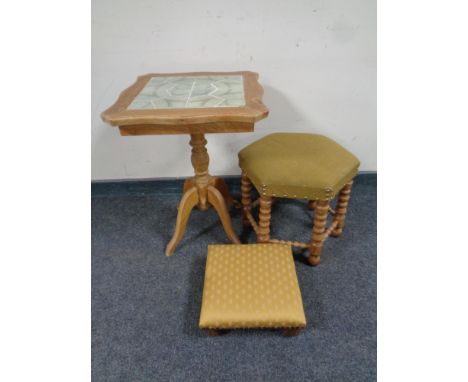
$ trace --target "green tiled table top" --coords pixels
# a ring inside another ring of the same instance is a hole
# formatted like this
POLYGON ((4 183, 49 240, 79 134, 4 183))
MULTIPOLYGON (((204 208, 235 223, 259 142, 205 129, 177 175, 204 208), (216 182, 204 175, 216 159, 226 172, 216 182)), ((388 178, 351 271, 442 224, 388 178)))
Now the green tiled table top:
POLYGON ((243 75, 212 75, 210 76, 182 76, 152 77, 130 104, 127 109, 129 110, 144 109, 164 109, 187 108, 238 107, 245 106, 243 79, 243 75))

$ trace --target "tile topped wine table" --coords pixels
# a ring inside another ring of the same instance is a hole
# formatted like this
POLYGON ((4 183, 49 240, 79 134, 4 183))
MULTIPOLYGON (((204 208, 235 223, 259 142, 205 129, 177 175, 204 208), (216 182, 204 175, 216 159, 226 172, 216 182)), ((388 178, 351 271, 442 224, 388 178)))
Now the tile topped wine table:
POLYGON ((140 76, 134 84, 122 92, 115 104, 102 113, 103 120, 118 128, 122 136, 143 135, 190 134, 192 150, 191 161, 196 175, 184 183, 184 193, 179 205, 174 235, 166 248, 166 255, 171 255, 182 238, 191 211, 196 205, 202 210, 206 210, 210 205, 214 207, 218 214, 228 238, 235 243, 241 243, 234 231, 226 205, 233 202, 225 182, 220 178, 210 176, 208 172, 209 157, 207 151, 205 133, 223 133, 250 132, 254 130, 254 124, 268 115, 268 110, 262 102, 263 89, 258 82, 258 73, 243 71, 241 72, 209 72, 162 74, 149 74, 140 76))

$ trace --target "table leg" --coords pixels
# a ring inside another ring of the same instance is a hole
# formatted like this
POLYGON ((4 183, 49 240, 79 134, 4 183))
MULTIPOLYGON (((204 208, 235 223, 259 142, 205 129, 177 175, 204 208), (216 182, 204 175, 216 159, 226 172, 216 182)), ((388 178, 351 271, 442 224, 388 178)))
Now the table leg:
POLYGON ((230 216, 226 206, 225 200, 219 190, 213 186, 209 186, 207 192, 208 190, 208 200, 210 204, 214 207, 218 214, 221 220, 224 230, 228 237, 232 242, 237 244, 241 244, 241 243, 234 230, 230 216))
POLYGON ((222 179, 211 177, 208 172, 209 158, 206 147, 207 142, 203 134, 191 134, 190 144, 192 148, 191 162, 195 172, 194 178, 187 180, 184 184, 184 194, 179 205, 175 231, 171 240, 166 247, 166 256, 172 255, 176 247, 182 238, 184 233, 187 222, 192 209, 196 204, 200 210, 206 210, 211 205, 213 206, 220 217, 223 227, 229 239, 234 243, 241 244, 234 230, 232 224, 226 205, 234 202, 225 183, 222 179))
POLYGON ((179 243, 182 238, 185 231, 186 225, 192 210, 198 202, 198 198, 197 189, 193 187, 186 192, 184 194, 179 204, 177 217, 175 231, 173 236, 171 240, 168 244, 166 248, 166 255, 168 256, 172 255, 176 247, 179 243))
MULTIPOLYGON (((210 185, 215 187, 222 195, 227 206, 230 206, 234 204, 234 199, 231 195, 228 187, 225 181, 221 178, 212 176, 211 178, 210 185)), ((184 193, 195 186, 195 182, 194 178, 190 178, 185 180, 183 188, 184 193)))
POLYGON ((223 197, 227 205, 230 206, 234 203, 234 200, 229 191, 228 187, 226 183, 222 178, 214 177, 213 180, 214 180, 213 185, 221 194, 223 197))

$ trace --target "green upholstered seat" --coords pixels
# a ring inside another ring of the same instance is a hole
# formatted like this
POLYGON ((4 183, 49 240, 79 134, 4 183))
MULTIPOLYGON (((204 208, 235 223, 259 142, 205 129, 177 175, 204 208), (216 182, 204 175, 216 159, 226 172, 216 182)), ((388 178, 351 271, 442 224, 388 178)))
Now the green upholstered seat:
POLYGON ((247 146, 239 152, 239 165, 260 193, 265 196, 292 198, 303 198, 311 200, 331 200, 341 189, 348 182, 356 175, 360 162, 354 155, 332 140, 322 135, 299 133, 273 133, 247 146))

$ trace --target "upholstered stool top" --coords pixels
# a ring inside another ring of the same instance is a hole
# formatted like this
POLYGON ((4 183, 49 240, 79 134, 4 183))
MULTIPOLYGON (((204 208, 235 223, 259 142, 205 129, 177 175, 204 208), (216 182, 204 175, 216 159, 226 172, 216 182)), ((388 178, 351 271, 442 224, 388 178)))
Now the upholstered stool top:
POLYGON ((208 329, 251 328, 300 328, 306 326, 306 321, 294 263, 290 246, 279 244, 250 244, 246 245, 209 245, 206 265, 203 295, 199 328, 208 329))
POLYGON ((354 155, 332 140, 322 135, 299 133, 273 133, 247 146, 239 152, 239 165, 260 193, 265 196, 293 198, 303 198, 311 200, 331 200, 339 192, 341 188, 355 176, 360 163, 354 155))

